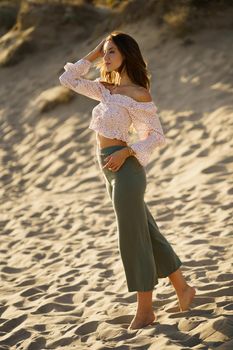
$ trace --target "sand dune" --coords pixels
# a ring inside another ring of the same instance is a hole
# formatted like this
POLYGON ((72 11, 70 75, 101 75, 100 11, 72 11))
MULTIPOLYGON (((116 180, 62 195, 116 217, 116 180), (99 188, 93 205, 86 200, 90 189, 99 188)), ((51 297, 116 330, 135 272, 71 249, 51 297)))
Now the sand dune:
MULTIPOLYGON (((64 64, 70 56, 80 58, 94 47, 81 42, 79 50, 61 47, 27 57, 16 66, 0 69, 1 117, 1 229, 0 349, 26 349, 30 350, 49 349, 148 349, 152 350, 205 349, 229 350, 233 348, 232 224, 233 158, 232 54, 233 50, 232 30, 205 30, 192 36, 188 45, 182 39, 164 40, 155 30, 151 21, 145 20, 138 34, 137 25, 125 25, 121 29, 136 37, 152 72, 152 95, 158 107, 168 144, 153 154, 147 169, 148 182, 145 199, 162 232, 170 241, 183 262, 183 271, 187 279, 198 291, 189 311, 179 312, 175 292, 167 279, 161 279, 154 291, 153 305, 157 318, 156 324, 140 330, 130 331, 126 329, 134 315, 136 304, 136 293, 128 293, 123 268, 118 250, 115 218, 95 156, 95 135, 87 128, 95 101, 60 88, 58 78, 64 64)), ((88 77, 93 78, 97 72, 91 71, 88 77)))

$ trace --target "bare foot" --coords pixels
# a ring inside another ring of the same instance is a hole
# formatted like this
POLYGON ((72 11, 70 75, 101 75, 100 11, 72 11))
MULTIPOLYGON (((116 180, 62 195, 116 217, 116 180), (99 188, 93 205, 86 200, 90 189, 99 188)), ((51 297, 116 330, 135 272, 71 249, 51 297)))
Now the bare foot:
POLYGON ((196 293, 196 292, 195 288, 188 285, 180 295, 178 295, 179 303, 180 312, 181 311, 185 311, 189 309, 190 304, 191 304, 194 297, 196 293))
POLYGON ((156 317, 153 311, 150 313, 144 314, 137 314, 133 319, 130 324, 128 328, 128 330, 135 329, 139 329, 147 326, 153 323, 156 319, 156 317))

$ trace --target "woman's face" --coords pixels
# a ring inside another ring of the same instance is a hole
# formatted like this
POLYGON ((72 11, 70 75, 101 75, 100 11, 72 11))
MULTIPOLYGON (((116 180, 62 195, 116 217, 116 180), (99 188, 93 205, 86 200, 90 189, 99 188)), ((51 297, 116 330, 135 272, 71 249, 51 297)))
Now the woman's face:
POLYGON ((109 40, 105 42, 103 48, 103 60, 105 64, 105 67, 106 71, 110 72, 116 70, 122 64, 123 58, 120 52, 117 47, 112 40, 109 40))

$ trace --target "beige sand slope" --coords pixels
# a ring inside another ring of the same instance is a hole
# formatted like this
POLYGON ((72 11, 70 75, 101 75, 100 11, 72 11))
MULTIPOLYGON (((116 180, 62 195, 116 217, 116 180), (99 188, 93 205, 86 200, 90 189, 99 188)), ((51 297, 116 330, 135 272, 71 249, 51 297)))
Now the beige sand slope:
POLYGON ((162 232, 170 241, 183 262, 183 271, 189 282, 197 288, 197 294, 190 311, 178 312, 175 292, 167 279, 162 279, 154 291, 154 309, 158 317, 157 324, 138 331, 126 331, 134 314, 136 305, 136 293, 128 293, 117 244, 116 221, 95 156, 95 135, 87 128, 95 101, 82 96, 74 95, 59 86, 58 77, 68 57, 81 58, 94 47, 95 42, 88 46, 80 43, 78 50, 67 45, 28 57, 17 65, 0 69, 1 123, 1 179, 0 314, 0 349, 26 349, 30 350, 49 349, 122 349, 174 350, 179 349, 208 349, 229 350, 233 348, 232 223, 233 165, 233 114, 232 55, 233 49, 232 30, 207 30, 192 36, 192 44, 179 39, 164 42, 155 36, 155 30, 150 22, 144 21, 139 34, 133 25, 121 28, 136 37, 148 62, 152 75, 152 95, 159 109, 168 144, 154 153, 147 168, 148 185, 145 198, 162 232))

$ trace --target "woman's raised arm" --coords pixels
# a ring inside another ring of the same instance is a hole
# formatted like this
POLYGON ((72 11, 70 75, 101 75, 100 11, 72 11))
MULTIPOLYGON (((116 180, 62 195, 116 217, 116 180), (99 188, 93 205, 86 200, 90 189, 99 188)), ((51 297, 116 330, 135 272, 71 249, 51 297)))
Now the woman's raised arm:
POLYGON ((104 40, 93 50, 87 55, 80 59, 74 63, 67 62, 64 67, 65 71, 59 78, 61 84, 66 87, 78 93, 99 101, 102 99, 102 95, 105 88, 98 80, 98 78, 95 80, 84 79, 83 76, 88 73, 92 63, 95 59, 102 56, 103 51, 102 51, 104 40))

